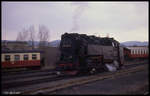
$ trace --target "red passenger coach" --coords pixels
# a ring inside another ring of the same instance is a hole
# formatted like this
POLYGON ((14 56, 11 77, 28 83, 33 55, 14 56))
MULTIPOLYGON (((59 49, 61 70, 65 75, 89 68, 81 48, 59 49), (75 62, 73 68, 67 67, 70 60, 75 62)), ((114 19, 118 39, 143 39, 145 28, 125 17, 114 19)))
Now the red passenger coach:
POLYGON ((10 50, 2 50, 2 67, 3 69, 8 68, 16 68, 31 67, 39 67, 41 66, 40 61, 40 57, 41 51, 37 50, 12 50, 14 51, 10 50))
POLYGON ((148 46, 132 46, 125 48, 124 51, 125 56, 129 56, 127 57, 131 59, 142 58, 148 58, 149 54, 148 50, 148 46))

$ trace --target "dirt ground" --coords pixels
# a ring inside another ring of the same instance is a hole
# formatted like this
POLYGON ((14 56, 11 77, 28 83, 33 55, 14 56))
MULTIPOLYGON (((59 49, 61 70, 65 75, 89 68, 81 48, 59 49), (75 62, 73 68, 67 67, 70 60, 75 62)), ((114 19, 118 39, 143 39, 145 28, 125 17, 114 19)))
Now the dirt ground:
POLYGON ((140 95, 148 94, 149 92, 149 87, 148 74, 148 70, 144 70, 144 71, 134 73, 113 78, 109 79, 101 80, 102 81, 97 81, 90 83, 78 86, 71 87, 64 89, 58 90, 52 93, 49 94, 95 94, 98 95, 96 94, 104 95, 102 94, 107 95, 117 95, 115 94, 124 95, 138 95, 142 94, 140 95))

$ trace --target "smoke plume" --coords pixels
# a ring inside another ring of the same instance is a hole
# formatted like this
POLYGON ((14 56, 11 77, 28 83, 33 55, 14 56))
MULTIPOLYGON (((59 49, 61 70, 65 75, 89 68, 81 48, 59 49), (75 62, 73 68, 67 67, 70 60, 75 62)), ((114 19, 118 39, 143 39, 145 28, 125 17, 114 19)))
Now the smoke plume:
POLYGON ((72 25, 73 23, 72 29, 71 27, 70 32, 78 31, 80 28, 79 24, 79 20, 84 11, 84 9, 85 11, 88 6, 88 4, 86 3, 73 3, 71 4, 77 6, 77 7, 74 12, 74 14, 72 18, 73 18, 72 25))

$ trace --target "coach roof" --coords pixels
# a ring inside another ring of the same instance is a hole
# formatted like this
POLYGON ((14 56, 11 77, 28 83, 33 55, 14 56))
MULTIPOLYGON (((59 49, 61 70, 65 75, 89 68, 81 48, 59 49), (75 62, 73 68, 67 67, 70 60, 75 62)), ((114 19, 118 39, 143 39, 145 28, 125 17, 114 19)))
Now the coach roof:
POLYGON ((43 53, 43 51, 35 49, 33 50, 2 50, 2 53, 43 53))

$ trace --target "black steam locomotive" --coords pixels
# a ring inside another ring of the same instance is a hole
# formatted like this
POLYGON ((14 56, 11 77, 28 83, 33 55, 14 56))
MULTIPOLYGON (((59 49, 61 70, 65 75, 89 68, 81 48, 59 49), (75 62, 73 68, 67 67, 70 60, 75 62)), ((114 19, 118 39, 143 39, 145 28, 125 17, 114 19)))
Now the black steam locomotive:
POLYGON ((85 34, 70 33, 66 33, 61 36, 60 50, 61 52, 60 60, 56 63, 57 67, 56 68, 58 76, 60 74, 66 74, 73 75, 81 73, 87 73, 87 72, 92 74, 99 71, 106 70, 110 71, 113 69, 117 70, 118 69, 123 65, 124 60, 123 53, 123 49, 120 45, 118 41, 114 40, 113 38, 103 37, 104 38, 93 36, 88 36, 85 34))

